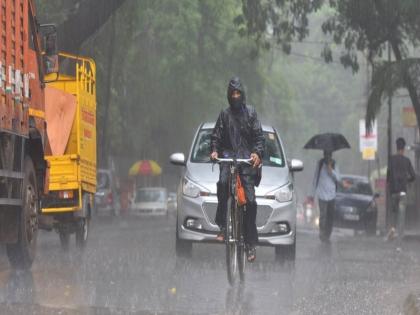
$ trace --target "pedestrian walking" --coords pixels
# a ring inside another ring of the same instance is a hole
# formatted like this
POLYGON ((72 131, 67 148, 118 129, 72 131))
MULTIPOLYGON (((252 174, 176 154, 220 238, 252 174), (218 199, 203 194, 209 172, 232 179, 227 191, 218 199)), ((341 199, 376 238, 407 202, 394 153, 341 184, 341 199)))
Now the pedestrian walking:
POLYGON ((340 180, 340 175, 337 164, 332 157, 332 152, 324 149, 324 157, 318 161, 315 171, 315 174, 313 179, 312 188, 311 201, 317 196, 318 200, 320 214, 319 223, 319 237, 322 242, 329 242, 333 227, 333 223, 337 185, 340 180))
POLYGON ((391 156, 388 164, 387 177, 388 192, 390 193, 391 215, 391 226, 386 236, 385 240, 391 240, 397 235, 400 242, 404 236, 407 190, 408 183, 415 181, 415 173, 412 165, 409 159, 405 155, 405 147, 406 143, 404 139, 400 137, 396 141, 397 153, 391 156))

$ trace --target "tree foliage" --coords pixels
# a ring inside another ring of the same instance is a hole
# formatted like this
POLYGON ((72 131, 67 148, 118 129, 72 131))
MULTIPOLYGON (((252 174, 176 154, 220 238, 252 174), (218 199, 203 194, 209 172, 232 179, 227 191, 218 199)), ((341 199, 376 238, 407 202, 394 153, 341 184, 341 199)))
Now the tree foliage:
MULTIPOLYGON (((109 39, 112 32, 112 24, 108 22, 102 31, 85 43, 83 47, 85 53, 94 57, 98 64, 99 135, 108 148, 107 153, 143 158, 154 158, 165 162, 170 152, 182 150, 186 152, 192 138, 193 132, 202 121, 215 121, 220 110, 227 106, 226 89, 229 78, 234 75, 239 75, 246 84, 248 101, 257 107, 260 113, 264 116, 263 100, 266 100, 268 85, 267 54, 262 54, 256 58, 251 58, 256 48, 255 42, 239 35, 233 21, 241 12, 237 1, 224 3, 207 0, 161 1, 127 1, 117 12, 115 19, 116 36, 114 48, 109 47, 109 39), (106 99, 105 83, 108 76, 112 76, 112 87, 110 97, 106 99), (108 64, 109 49, 114 49, 113 65, 108 64), (107 115, 104 104, 110 100, 110 106, 107 115)), ((280 115, 291 107, 286 92, 280 108, 274 112, 285 121, 288 115, 280 115)), ((288 88, 286 82, 279 80, 275 88, 280 94, 288 88)))
POLYGON ((103 26, 109 18, 126 0, 91 0, 87 1, 79 0, 68 0, 66 1, 58 0, 53 3, 49 3, 38 1, 39 8, 42 16, 48 19, 48 23, 56 22, 58 37, 58 46, 61 50, 73 53, 77 53, 83 43, 103 26))
MULTIPOLYGON (((349 67, 356 73, 359 68, 359 60, 362 52, 366 57, 368 61, 378 68, 374 73, 372 84, 374 89, 367 105, 367 121, 369 125, 378 108, 378 101, 387 91, 380 88, 386 85, 377 83, 388 79, 379 76, 388 75, 401 78, 399 87, 405 87, 408 91, 420 123, 420 101, 417 93, 418 87, 412 74, 417 72, 409 67, 413 62, 404 62, 409 56, 410 47, 419 45, 420 33, 420 6, 417 0, 406 0, 402 1, 388 0, 321 0, 317 1, 271 0, 257 2, 250 0, 242 0, 243 6, 243 15, 237 19, 247 28, 247 34, 255 39, 260 48, 268 45, 262 43, 272 38, 290 50, 291 41, 304 39, 308 34, 308 15, 318 10, 323 6, 327 6, 332 9, 331 14, 322 25, 323 32, 328 35, 334 45, 340 45, 343 49, 339 60, 345 67, 349 67), (384 72, 383 56, 389 43, 397 65, 388 65, 388 70, 384 72), (391 75, 392 69, 398 72, 391 75)), ((330 62, 334 60, 331 50, 331 45, 327 45, 320 51, 326 62, 330 62)))

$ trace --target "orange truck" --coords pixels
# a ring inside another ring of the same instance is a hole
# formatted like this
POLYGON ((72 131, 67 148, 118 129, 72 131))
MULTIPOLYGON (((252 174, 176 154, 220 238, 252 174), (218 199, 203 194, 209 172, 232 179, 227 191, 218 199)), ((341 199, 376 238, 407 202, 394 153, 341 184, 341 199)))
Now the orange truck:
POLYGON ((6 244, 6 250, 11 266, 15 268, 30 268, 35 257, 39 219, 41 212, 40 200, 43 194, 48 192, 48 165, 44 156, 48 154, 49 146, 46 131, 44 87, 46 74, 58 72, 58 63, 55 26, 49 25, 39 25, 36 18, 35 4, 33 0, 0 0, 0 243, 6 244))

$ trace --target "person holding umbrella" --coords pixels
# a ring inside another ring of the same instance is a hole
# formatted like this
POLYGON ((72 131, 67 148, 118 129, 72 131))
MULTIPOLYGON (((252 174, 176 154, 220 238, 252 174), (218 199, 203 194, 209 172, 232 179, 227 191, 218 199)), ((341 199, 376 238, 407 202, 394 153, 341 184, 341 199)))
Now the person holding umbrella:
POLYGON ((333 228, 333 220, 335 208, 335 202, 337 185, 340 181, 340 173, 336 162, 332 157, 332 152, 344 148, 351 148, 343 135, 329 133, 313 136, 304 147, 306 149, 318 149, 323 150, 324 154, 323 158, 319 160, 316 167, 312 185, 312 190, 309 199, 313 202, 314 198, 317 197, 320 211, 319 226, 319 237, 322 242, 328 242, 333 228))

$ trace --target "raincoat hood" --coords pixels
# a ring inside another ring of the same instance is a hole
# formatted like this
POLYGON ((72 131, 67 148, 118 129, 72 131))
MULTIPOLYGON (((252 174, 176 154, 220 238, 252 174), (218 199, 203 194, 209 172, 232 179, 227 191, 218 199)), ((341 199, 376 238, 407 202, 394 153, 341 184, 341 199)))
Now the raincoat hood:
POLYGON ((233 111, 238 111, 245 106, 246 100, 244 87, 238 77, 233 77, 229 82, 227 92, 227 96, 230 107, 233 111), (232 94, 235 89, 241 93, 241 97, 238 99, 234 99, 232 98, 232 94))

